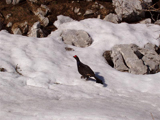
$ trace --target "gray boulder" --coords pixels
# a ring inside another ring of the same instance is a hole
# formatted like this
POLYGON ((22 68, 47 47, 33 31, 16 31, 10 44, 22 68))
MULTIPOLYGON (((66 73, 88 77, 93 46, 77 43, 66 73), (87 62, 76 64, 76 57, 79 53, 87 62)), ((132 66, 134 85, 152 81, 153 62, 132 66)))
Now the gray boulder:
POLYGON ((114 59, 112 59, 114 64, 114 68, 119 71, 126 72, 124 71, 129 71, 129 69, 125 64, 123 57, 119 50, 118 51, 119 47, 117 46, 116 46, 112 48, 112 52, 111 57, 114 59))
POLYGON ((148 70, 147 66, 144 65, 142 60, 138 58, 136 54, 135 55, 136 48, 135 46, 131 44, 132 45, 123 44, 125 45, 117 45, 112 48, 112 52, 111 56, 113 56, 114 61, 113 61, 115 66, 118 66, 118 70, 119 69, 122 69, 120 68, 119 67, 120 66, 121 66, 125 68, 124 71, 126 71, 126 67, 123 66, 125 65, 129 68, 129 72, 135 74, 147 74, 148 70), (117 63, 117 60, 115 59, 120 59, 117 63), (114 58, 114 56, 115 56, 117 57, 114 58), (122 62, 124 63, 121 63, 122 62))
POLYGON ((159 71, 160 60, 160 56, 158 55, 156 51, 158 48, 159 47, 155 45, 150 43, 148 43, 143 47, 145 48, 142 48, 139 50, 142 55, 143 55, 142 59, 145 65, 148 66, 150 73, 155 73, 159 71))
POLYGON ((88 33, 82 30, 64 30, 61 35, 62 36, 62 40, 63 40, 65 44, 73 45, 79 47, 86 47, 90 45, 91 45, 92 41, 92 40, 88 33))
POLYGON ((139 48, 137 45, 133 44, 127 45, 129 44, 120 45, 116 45, 112 48, 111 53, 112 60, 114 64, 114 68, 120 71, 127 71, 131 73, 138 74, 151 74, 159 72, 160 68, 159 69, 160 63, 160 57, 156 51, 160 48, 159 47, 153 44, 149 43, 148 42, 145 46, 144 44, 144 48, 139 48))
POLYGON ((131 22, 136 20, 140 20, 140 19, 145 17, 145 13, 143 9, 147 6, 144 4, 149 4, 153 1, 151 0, 143 0, 143 2, 139 0, 113 0, 112 3, 115 8, 115 10, 116 14, 120 17, 119 18, 125 19, 127 21, 131 22))

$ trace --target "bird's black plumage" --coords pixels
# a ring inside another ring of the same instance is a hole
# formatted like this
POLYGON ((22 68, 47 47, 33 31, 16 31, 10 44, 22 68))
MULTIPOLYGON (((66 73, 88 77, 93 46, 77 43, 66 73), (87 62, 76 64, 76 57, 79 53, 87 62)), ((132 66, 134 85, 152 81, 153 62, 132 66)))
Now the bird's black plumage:
POLYGON ((81 78, 85 78, 88 79, 90 77, 94 77, 95 78, 97 83, 99 83, 103 84, 102 80, 101 80, 95 76, 95 75, 91 68, 87 65, 83 64, 80 60, 76 54, 75 56, 72 56, 76 59, 77 63, 78 72, 82 75, 81 78))

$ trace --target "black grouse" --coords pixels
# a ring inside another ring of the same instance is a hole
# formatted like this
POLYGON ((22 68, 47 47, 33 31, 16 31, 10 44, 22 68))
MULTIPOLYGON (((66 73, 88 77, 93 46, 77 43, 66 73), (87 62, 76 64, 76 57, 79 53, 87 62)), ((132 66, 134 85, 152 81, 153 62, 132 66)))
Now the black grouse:
POLYGON ((90 77, 94 77, 95 78, 97 83, 99 83, 103 84, 102 80, 101 80, 95 76, 94 72, 92 70, 89 66, 82 63, 79 59, 77 55, 74 55, 76 56, 72 56, 76 59, 77 63, 78 72, 82 75, 81 78, 86 78, 86 80, 90 77))

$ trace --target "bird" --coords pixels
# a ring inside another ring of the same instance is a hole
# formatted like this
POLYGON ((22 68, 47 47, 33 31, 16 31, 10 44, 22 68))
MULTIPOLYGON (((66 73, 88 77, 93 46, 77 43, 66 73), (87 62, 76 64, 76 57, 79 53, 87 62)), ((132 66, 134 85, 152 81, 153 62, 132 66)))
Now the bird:
POLYGON ((99 83, 103 84, 103 81, 96 77, 93 71, 89 66, 82 63, 77 55, 72 56, 76 59, 77 63, 78 72, 82 75, 81 78, 85 78, 87 81, 89 78, 90 77, 94 77, 95 78, 97 83, 99 83))

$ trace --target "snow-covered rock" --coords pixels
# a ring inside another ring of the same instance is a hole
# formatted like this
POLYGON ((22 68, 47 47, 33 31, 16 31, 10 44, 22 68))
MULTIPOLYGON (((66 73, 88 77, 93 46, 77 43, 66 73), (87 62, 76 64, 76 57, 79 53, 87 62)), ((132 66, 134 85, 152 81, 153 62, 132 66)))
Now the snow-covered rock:
POLYGON ((90 45, 91 45, 92 41, 91 37, 89 35, 86 31, 80 30, 63 30, 62 34, 61 35, 64 43, 71 45, 73 45, 79 47, 86 47, 90 45))

